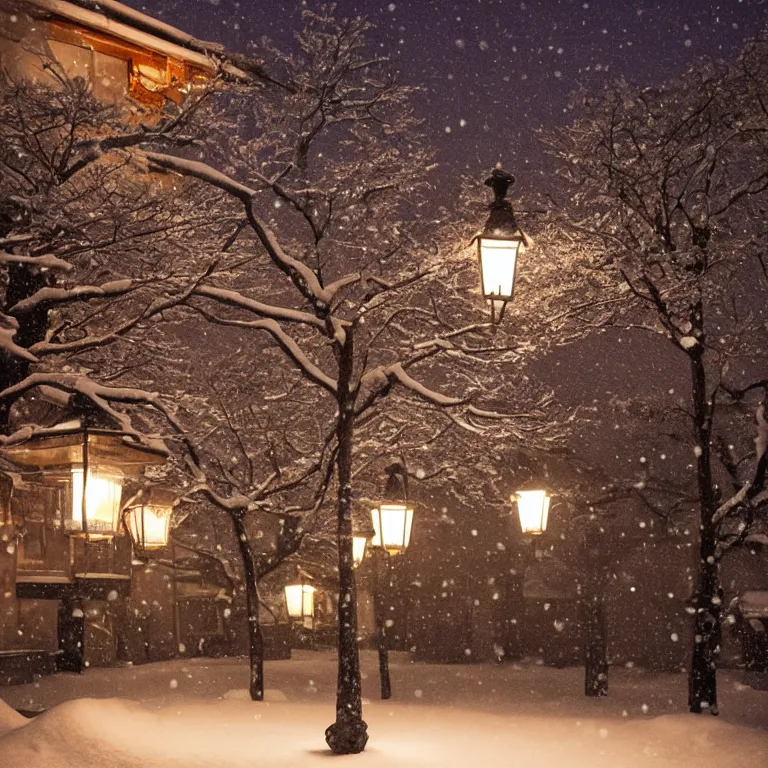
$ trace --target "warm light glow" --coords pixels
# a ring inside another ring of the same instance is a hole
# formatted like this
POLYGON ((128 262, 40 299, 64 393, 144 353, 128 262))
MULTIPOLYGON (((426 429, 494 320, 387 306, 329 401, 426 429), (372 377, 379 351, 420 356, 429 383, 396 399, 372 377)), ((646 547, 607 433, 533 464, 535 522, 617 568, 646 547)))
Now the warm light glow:
POLYGON ((513 295, 517 254, 522 244, 520 239, 501 239, 481 237, 479 239, 479 249, 483 294, 486 299, 496 298, 511 299, 513 295))
POLYGON ((372 510, 372 517, 375 534, 370 544, 375 547, 382 547, 392 554, 403 553, 408 546, 410 539, 413 517, 413 510, 402 504, 382 504, 380 507, 372 510))
POLYGON ((356 569, 360 565, 365 555, 368 538, 364 536, 356 535, 353 538, 353 565, 356 569))
POLYGON ((122 475, 114 469, 101 468, 88 470, 85 492, 85 522, 83 518, 83 486, 84 472, 82 468, 73 468, 71 472, 72 504, 72 520, 67 522, 73 531, 86 531, 90 534, 112 535, 116 534, 122 490, 122 475))
POLYGON ((285 594, 288 613, 291 618, 301 618, 314 616, 314 594, 316 590, 314 586, 307 584, 294 584, 285 586, 285 594))
POLYGON ((544 490, 534 490, 530 491, 518 491, 513 498, 517 504, 518 513, 523 534, 541 534, 546 530, 550 503, 550 498, 544 490))
POLYGON ((169 534, 169 526, 172 508, 168 506, 154 505, 143 505, 130 509, 127 520, 130 533, 136 547, 142 549, 162 548, 168 544, 169 534))

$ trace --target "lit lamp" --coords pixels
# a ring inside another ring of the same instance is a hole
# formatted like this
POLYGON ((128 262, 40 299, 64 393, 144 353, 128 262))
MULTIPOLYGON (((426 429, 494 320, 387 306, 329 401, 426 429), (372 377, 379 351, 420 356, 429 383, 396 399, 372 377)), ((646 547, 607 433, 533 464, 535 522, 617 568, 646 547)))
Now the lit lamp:
POLYGON ((108 538, 120 533, 120 507, 124 478, 138 477, 145 466, 165 462, 164 451, 150 449, 124 433, 113 430, 84 428, 77 422, 70 422, 45 430, 41 430, 29 439, 2 447, 0 454, 24 470, 40 473, 39 481, 44 485, 56 487, 63 491, 62 508, 62 527, 71 535, 84 535, 90 538, 108 538))
POLYGON ((170 522, 176 495, 168 490, 154 487, 140 493, 127 510, 126 523, 136 551, 141 553, 147 550, 162 548, 168 546, 170 522))
POLYGON ((374 533, 371 542, 371 547, 383 549, 391 555, 397 555, 405 552, 409 544, 413 519, 413 509, 409 507, 407 495, 407 475, 404 465, 397 461, 385 469, 388 476, 383 499, 379 506, 371 510, 374 533))
POLYGON ((516 502, 522 533, 529 535, 541 535, 546 531, 551 497, 543 490, 518 491, 511 499, 516 502))
POLYGON ((314 598, 316 588, 305 580, 306 575, 299 569, 298 576, 298 580, 284 587, 287 611, 290 618, 300 620, 306 625, 312 626, 315 611, 314 598))
POLYGON ((383 501, 371 511, 374 533, 370 543, 375 555, 375 566, 374 607, 377 627, 381 698, 385 700, 391 698, 391 684, 389 672, 387 628, 382 582, 389 582, 389 556, 404 554, 410 542, 414 511, 408 504, 407 470, 400 460, 386 468, 387 478, 383 501))
POLYGON ((512 206, 506 199, 507 190, 514 182, 514 176, 499 169, 494 169, 485 184, 493 189, 495 198, 490 207, 490 215, 482 232, 473 239, 477 241, 483 297, 490 302, 492 323, 500 323, 507 303, 513 298, 516 273, 517 256, 529 243, 517 224, 512 206))

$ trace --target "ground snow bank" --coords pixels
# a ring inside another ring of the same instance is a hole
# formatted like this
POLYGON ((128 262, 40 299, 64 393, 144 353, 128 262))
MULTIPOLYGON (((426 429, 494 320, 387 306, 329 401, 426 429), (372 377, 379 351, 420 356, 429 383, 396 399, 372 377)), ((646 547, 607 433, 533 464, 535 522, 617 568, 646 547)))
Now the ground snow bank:
POLYGON ((27 719, 0 699, 0 737, 8 731, 19 727, 26 723, 27 719))
MULTIPOLYGON (((632 721, 544 716, 500 716, 475 711, 372 702, 365 707, 371 739, 365 754, 343 759, 357 768, 457 768, 474 764, 492 768, 514 764, 550 768, 676 768, 768 765, 768 737, 765 732, 723 722, 711 717, 671 715, 632 721)), ((239 701, 199 702, 182 701, 155 709, 120 699, 79 699, 60 705, 0 737, 0 765, 4 768, 254 768, 296 768, 329 763, 322 733, 333 717, 333 709, 325 704, 259 703, 239 701)))

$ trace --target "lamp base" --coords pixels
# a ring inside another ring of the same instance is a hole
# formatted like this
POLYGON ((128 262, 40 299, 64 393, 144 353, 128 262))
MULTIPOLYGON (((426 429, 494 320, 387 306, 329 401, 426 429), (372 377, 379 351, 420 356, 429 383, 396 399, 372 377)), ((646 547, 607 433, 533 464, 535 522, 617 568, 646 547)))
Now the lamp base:
POLYGON ((367 723, 360 718, 347 715, 338 718, 336 722, 328 727, 325 732, 326 742, 334 754, 357 754, 363 751, 368 740, 367 723))

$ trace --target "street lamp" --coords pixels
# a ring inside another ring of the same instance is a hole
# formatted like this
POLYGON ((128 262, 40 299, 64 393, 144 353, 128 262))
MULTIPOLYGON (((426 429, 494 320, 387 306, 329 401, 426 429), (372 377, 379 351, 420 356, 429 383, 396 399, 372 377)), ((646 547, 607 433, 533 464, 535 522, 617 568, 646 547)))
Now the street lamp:
POLYGON ((155 487, 140 492, 127 508, 126 523, 137 553, 142 554, 148 550, 164 548, 168 545, 169 537, 170 521, 176 496, 172 491, 155 487))
POLYGON ((375 560, 374 604, 377 628, 381 699, 391 699, 391 685, 389 671, 384 598, 381 587, 381 581, 389 581, 390 557, 405 554, 410 541, 414 512, 408 503, 407 473, 403 462, 397 461, 386 468, 387 478, 383 499, 380 504, 371 511, 374 530, 371 546, 375 560))
POLYGON ((165 462, 165 453, 140 444, 121 431, 83 427, 78 420, 41 431, 26 440, 3 447, 0 453, 25 471, 40 471, 42 485, 65 489, 65 500, 62 511, 62 528, 71 535, 82 535, 88 538, 110 538, 119 533, 120 508, 123 482, 126 477, 138 477, 145 466, 165 462))
POLYGON ((511 498, 516 504, 522 533, 526 535, 541 535, 546 531, 551 497, 543 490, 528 490, 516 492, 511 498))
POLYGON ((513 298, 518 254, 528 245, 528 240, 517 224, 511 203, 506 198, 507 190, 515 181, 514 176, 500 169, 494 169, 485 184, 493 189, 494 201, 490 206, 490 215, 482 232, 472 239, 477 241, 483 297, 490 302, 492 323, 497 324, 501 322, 507 303, 513 298))

